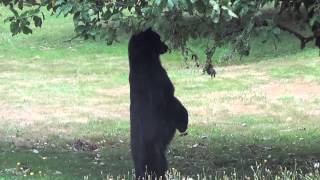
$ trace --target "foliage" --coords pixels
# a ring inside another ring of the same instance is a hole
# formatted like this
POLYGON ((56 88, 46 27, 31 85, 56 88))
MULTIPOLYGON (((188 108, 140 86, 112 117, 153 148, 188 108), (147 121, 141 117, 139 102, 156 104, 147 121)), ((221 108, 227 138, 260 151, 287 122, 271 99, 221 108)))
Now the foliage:
MULTIPOLYGON (((213 54, 215 48, 220 46, 226 42, 231 41, 234 47, 233 52, 238 52, 241 56, 245 56, 249 55, 250 47, 249 42, 250 36, 257 25, 256 21, 261 14, 261 10, 266 7, 275 0, 39 0, 0 0, 0 3, 12 10, 13 16, 8 17, 5 21, 11 23, 10 28, 13 35, 20 33, 28 34, 32 33, 32 23, 37 27, 41 27, 42 23, 45 18, 42 7, 46 7, 54 16, 65 16, 72 15, 77 37, 81 36, 87 39, 95 39, 106 40, 109 45, 118 40, 118 37, 124 34, 132 34, 145 29, 151 26, 162 34, 164 40, 169 42, 172 48, 179 48, 183 51, 187 50, 186 43, 190 38, 195 39, 204 37, 208 39, 208 44, 204 51, 205 54, 209 55, 213 54), (26 5, 32 6, 26 9, 26 5)), ((271 22, 267 24, 266 30, 273 39, 278 39, 277 37, 280 33, 280 29, 271 22)), ((320 20, 319 16, 314 16, 310 22, 313 24, 320 20)), ((276 4, 291 2, 290 0, 276 0, 276 4)), ((212 61, 210 56, 206 56, 209 67, 212 61)), ((317 5, 318 1, 316 0, 313 5, 317 5)), ((211 72, 209 68, 204 71, 211 72)), ((230 59, 230 55, 224 59, 230 59)), ((318 10, 315 6, 313 9, 318 10)))
POLYGON ((11 10, 14 15, 5 20, 11 22, 11 30, 14 35, 21 32, 27 34, 32 33, 30 20, 33 20, 36 27, 41 27, 44 16, 38 16, 41 11, 40 7, 45 7, 57 16, 61 15, 65 16, 72 15, 75 27, 75 31, 86 38, 105 39, 110 43, 117 40, 117 36, 122 33, 134 33, 150 26, 154 27, 163 34, 165 40, 171 40, 173 47, 182 47, 189 38, 198 38, 204 36, 210 36, 214 39, 220 41, 224 35, 233 32, 224 32, 230 30, 226 28, 231 20, 235 18, 251 17, 256 14, 261 7, 271 0, 251 1, 253 0, 186 0, 154 0, 150 1, 142 0, 49 0, 43 0, 39 3, 35 2, 32 4, 32 8, 19 13, 16 9, 24 9, 24 0, 1 0, 0 2, 11 10))
POLYGON ((75 31, 86 38, 92 38, 107 39, 110 43, 114 41, 119 32, 123 31, 132 33, 144 29, 149 26, 171 27, 164 30, 167 31, 172 30, 166 34, 175 33, 180 33, 179 40, 188 39, 181 34, 197 37, 213 29, 204 27, 219 23, 220 19, 229 21, 233 17, 238 17, 228 6, 229 1, 224 1, 222 5, 213 0, 209 1, 186 1, 170 0, 166 1, 160 0, 147 1, 141 0, 112 1, 92 0, 75 1, 71 0, 45 0, 34 4, 37 8, 20 13, 15 9, 16 5, 21 11, 23 8, 24 0, 2 0, 1 2, 13 12, 14 15, 6 20, 11 22, 12 29, 11 30, 14 35, 20 32, 27 34, 31 32, 29 18, 33 19, 36 26, 41 26, 41 18, 37 15, 40 11, 39 7, 44 6, 58 16, 62 15, 66 16, 72 13, 75 26, 75 31), (200 20, 204 20, 203 25, 199 27, 200 20), (189 28, 185 29, 186 26, 190 26, 189 28), (189 29, 192 27, 198 29, 189 29), (183 32, 179 31, 186 30, 183 32))

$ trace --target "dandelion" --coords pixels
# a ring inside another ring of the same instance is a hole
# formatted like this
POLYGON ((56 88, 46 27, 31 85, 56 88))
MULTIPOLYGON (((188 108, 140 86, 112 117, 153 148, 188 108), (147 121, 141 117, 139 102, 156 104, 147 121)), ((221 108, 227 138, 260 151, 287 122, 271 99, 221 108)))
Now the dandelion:
POLYGON ((33 176, 34 174, 34 172, 30 172, 30 175, 33 176))
POLYGON ((17 162, 17 166, 20 166, 22 164, 19 162, 17 162))
POLYGON ((48 158, 46 157, 42 157, 43 160, 46 160, 48 158))

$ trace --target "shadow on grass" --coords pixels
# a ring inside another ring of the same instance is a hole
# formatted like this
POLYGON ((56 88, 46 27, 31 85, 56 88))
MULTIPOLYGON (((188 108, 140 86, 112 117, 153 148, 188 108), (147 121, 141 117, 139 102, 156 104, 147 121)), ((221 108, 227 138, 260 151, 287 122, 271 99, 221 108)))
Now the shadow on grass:
MULTIPOLYGON (((270 135, 263 133, 244 134, 239 130, 235 133, 230 133, 230 131, 221 127, 195 126, 190 127, 188 136, 176 136, 169 149, 168 156, 169 165, 179 171, 184 175, 194 176, 200 173, 215 175, 231 174, 236 171, 239 177, 250 176, 254 176, 251 166, 257 167, 257 163, 272 170, 275 175, 282 167, 291 170, 301 169, 303 173, 309 173, 320 160, 320 132, 314 130, 300 129, 284 132, 276 132, 270 128, 270 135)), ((116 176, 119 175, 128 175, 132 170, 132 164, 129 146, 129 130, 128 123, 124 121, 111 122, 103 121, 95 121, 87 124, 79 123, 70 123, 64 127, 68 127, 72 135, 62 134, 51 134, 48 141, 37 141, 31 144, 27 147, 18 147, 11 143, 3 142, 0 148, 0 176, 14 179, 33 172, 36 177, 55 177, 65 179, 83 178, 84 176, 88 176, 92 179, 97 179, 105 177, 109 174, 116 176), (74 151, 72 147, 73 139, 81 139, 88 140, 92 143, 98 145, 99 149, 92 151, 74 151), (100 134, 94 133, 92 132, 101 132, 100 134), (21 169, 22 166, 25 170, 21 169)), ((240 123, 244 121, 249 122, 258 120, 236 118, 235 121, 240 123)), ((238 126, 245 132, 247 127, 243 126, 238 126)))

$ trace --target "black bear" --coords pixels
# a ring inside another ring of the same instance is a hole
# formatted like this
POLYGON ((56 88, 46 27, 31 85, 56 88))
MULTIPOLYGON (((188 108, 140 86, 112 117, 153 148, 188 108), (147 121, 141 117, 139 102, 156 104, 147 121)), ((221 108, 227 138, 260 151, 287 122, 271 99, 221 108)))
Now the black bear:
POLYGON ((167 169, 167 163, 165 153, 168 145, 174 136, 176 129, 182 132, 186 131, 188 124, 188 113, 186 109, 174 95, 174 87, 160 61, 160 54, 165 53, 168 49, 167 45, 162 42, 158 34, 150 29, 139 33, 131 37, 128 48, 130 73, 129 75, 130 91, 130 112, 131 134, 131 149, 135 170, 135 174, 137 179, 145 177, 145 175, 151 175, 152 179, 159 178, 160 176, 164 178, 165 173, 167 169))

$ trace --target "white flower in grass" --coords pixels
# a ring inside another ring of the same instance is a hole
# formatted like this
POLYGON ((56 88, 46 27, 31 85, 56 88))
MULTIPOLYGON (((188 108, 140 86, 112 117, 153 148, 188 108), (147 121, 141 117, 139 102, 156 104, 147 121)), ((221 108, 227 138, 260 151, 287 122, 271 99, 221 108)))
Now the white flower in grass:
POLYGON ((320 162, 316 162, 315 164, 314 162, 314 168, 318 169, 320 166, 320 162))

